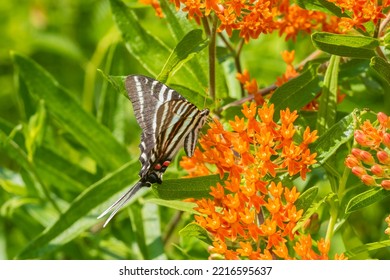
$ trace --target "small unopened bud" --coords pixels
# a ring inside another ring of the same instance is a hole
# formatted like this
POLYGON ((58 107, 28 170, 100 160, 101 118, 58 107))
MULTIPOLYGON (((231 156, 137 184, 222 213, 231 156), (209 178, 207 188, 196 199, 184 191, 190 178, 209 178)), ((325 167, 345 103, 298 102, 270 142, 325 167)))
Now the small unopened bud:
POLYGON ((381 125, 385 127, 387 127, 387 123, 389 118, 388 117, 385 113, 381 112, 380 111, 377 115, 377 118, 381 125))
POLYGON ((368 175, 362 175, 361 178, 360 178, 363 183, 368 186, 376 186, 376 182, 374 178, 372 176, 368 175))
POLYGON ((384 172, 383 168, 378 164, 376 164, 372 166, 371 169, 370 169, 373 174, 380 177, 383 176, 384 172))
POLYGON ((359 177, 360 178, 364 175, 366 175, 366 173, 365 169, 359 166, 356 166, 352 168, 352 173, 359 177))
POLYGON ((390 214, 389 216, 385 218, 385 222, 390 226, 390 214))
POLYGON ((383 151, 378 151, 377 153, 377 157, 380 163, 381 162, 382 164, 386 164, 390 163, 389 155, 386 153, 388 152, 386 152, 382 150, 383 151))
POLYGON ((368 145, 366 143, 366 135, 360 130, 356 130, 354 133, 354 137, 356 142, 363 146, 364 146, 368 145))
POLYGON ((390 235, 390 228, 386 228, 384 232, 386 235, 390 235))
POLYGON ((351 151, 352 154, 359 160, 361 160, 361 156, 360 155, 363 150, 357 148, 353 148, 351 151))
POLYGON ((383 143, 386 147, 390 148, 390 133, 384 133, 382 143, 383 141, 383 143))
POLYGON ((390 190, 390 180, 384 180, 381 182, 381 186, 386 190, 390 190))
POLYGON ((345 163, 348 168, 352 168, 359 165, 359 161, 355 156, 351 155, 350 155, 346 158, 345 163))
POLYGON ((361 160, 365 163, 370 165, 374 163, 375 163, 375 161, 373 157, 369 152, 365 151, 361 151, 360 156, 361 160))

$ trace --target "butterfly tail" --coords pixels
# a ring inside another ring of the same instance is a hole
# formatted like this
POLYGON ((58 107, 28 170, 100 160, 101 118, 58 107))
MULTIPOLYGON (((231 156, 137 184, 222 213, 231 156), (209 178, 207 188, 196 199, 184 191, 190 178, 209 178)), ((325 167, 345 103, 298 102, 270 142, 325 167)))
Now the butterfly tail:
POLYGON ((105 222, 103 226, 104 228, 115 215, 124 205, 127 202, 145 185, 140 181, 139 181, 128 191, 123 195, 114 203, 101 214, 98 218, 99 219, 106 215, 109 212, 113 209, 115 209, 113 211, 105 222))

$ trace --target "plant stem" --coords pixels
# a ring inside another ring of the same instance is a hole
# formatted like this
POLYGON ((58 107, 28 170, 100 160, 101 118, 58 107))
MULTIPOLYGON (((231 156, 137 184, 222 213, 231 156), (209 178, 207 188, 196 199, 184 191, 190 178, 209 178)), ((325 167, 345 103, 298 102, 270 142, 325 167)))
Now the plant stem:
POLYGON ((213 101, 215 101, 216 89, 216 74, 215 76, 216 68, 216 35, 218 18, 215 14, 212 19, 212 25, 210 33, 209 50, 209 94, 213 101))

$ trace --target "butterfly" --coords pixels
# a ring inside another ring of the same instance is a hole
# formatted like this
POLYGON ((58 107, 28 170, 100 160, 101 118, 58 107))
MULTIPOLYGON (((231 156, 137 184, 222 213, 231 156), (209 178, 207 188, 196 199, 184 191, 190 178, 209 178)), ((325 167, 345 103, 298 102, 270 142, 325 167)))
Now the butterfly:
POLYGON ((143 187, 149 187, 155 183, 161 184, 163 174, 179 150, 183 147, 188 157, 193 155, 197 141, 200 129, 204 126, 209 114, 209 109, 200 110, 177 92, 164 84, 152 78, 140 75, 131 75, 126 77, 125 85, 128 96, 132 104, 134 113, 137 121, 142 130, 141 141, 139 147, 141 153, 139 159, 141 165, 141 169, 139 173, 140 178, 138 182, 100 215, 98 219, 104 216, 109 212, 113 210, 103 227, 107 224, 132 196, 143 187))

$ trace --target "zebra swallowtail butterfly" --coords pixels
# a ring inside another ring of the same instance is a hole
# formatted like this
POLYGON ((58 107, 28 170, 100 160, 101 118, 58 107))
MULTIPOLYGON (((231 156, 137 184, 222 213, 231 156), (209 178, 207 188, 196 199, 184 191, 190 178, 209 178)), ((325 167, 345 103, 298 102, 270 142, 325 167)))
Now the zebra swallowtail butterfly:
POLYGON ((149 187, 155 183, 161 184, 163 175, 171 161, 178 151, 183 147, 187 156, 192 157, 198 137, 199 131, 205 123, 209 114, 209 109, 200 110, 177 92, 164 84, 158 81, 148 77, 139 75, 131 75, 126 78, 125 85, 129 98, 133 106, 134 113, 138 123, 142 129, 141 142, 139 146, 141 153, 139 159, 142 166, 139 173, 140 179, 135 185, 99 216, 98 219, 104 216, 113 209, 113 211, 105 223, 104 227, 131 197, 139 190, 143 187, 149 187))

